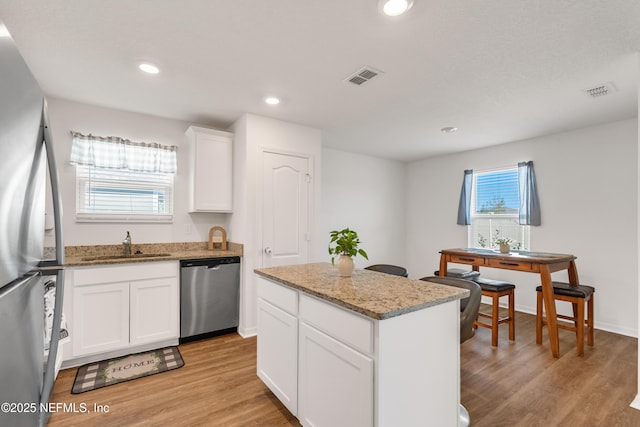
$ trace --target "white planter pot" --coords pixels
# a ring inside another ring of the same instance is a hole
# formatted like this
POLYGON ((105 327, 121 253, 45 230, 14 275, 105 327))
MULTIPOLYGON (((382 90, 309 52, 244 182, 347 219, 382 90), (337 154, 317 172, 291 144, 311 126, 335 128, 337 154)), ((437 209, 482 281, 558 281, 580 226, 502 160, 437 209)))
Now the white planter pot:
POLYGON ((338 259, 336 263, 339 273, 341 277, 351 277, 352 273, 354 269, 354 263, 351 257, 341 255, 338 259))

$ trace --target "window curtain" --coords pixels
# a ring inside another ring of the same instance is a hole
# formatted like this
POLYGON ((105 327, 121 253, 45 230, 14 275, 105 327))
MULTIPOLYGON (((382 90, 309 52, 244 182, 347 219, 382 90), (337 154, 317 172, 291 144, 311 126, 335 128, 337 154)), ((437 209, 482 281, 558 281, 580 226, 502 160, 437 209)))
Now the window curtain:
POLYGON ((530 225, 537 226, 541 225, 541 217, 539 200, 538 196, 536 179, 532 160, 518 163, 518 171, 519 193, 520 202, 519 211, 519 223, 522 225, 530 225))
POLYGON ((117 137, 103 137, 83 134, 76 132, 71 132, 73 139, 70 164, 92 166, 101 168, 118 169, 139 172, 169 173, 173 174, 177 171, 176 146, 161 145, 156 143, 135 142, 117 137))
POLYGON ((471 195, 473 179, 473 170, 464 170, 464 176, 460 196, 458 211, 457 224, 460 225, 471 225, 471 214, 470 210, 471 206, 471 195))

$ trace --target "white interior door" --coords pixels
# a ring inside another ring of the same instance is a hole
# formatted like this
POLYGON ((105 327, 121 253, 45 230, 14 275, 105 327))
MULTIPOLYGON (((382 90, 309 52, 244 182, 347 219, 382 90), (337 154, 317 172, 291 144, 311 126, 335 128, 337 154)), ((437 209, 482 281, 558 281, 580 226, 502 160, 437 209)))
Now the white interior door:
POLYGON ((311 179, 309 167, 310 158, 269 152, 263 152, 263 180, 262 263, 263 267, 283 265, 299 264, 308 262, 310 197, 309 192, 311 179))

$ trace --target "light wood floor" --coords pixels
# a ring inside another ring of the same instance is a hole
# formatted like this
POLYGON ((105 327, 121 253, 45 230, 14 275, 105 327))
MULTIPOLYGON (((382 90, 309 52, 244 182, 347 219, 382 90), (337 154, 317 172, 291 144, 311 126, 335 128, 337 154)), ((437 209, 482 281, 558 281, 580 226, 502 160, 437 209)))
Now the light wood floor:
MULTIPOLYGON (((535 316, 516 313, 516 342, 506 340, 506 326, 502 326, 498 348, 490 347, 490 331, 480 327, 475 337, 461 345, 461 400, 470 412, 473 426, 640 426, 640 412, 629 407, 637 391, 637 339, 596 330, 595 347, 585 347, 585 357, 575 357, 575 336, 567 331, 560 331, 561 358, 551 358, 545 332, 543 345, 535 345, 535 316)), ((61 411, 52 415, 48 426, 300 426, 255 375, 256 338, 243 339, 234 334, 179 346, 186 364, 183 368, 77 395, 70 394, 76 369, 61 371, 56 383, 51 401, 58 403, 84 403, 91 411, 94 404, 109 406, 109 413, 72 413, 61 411)))

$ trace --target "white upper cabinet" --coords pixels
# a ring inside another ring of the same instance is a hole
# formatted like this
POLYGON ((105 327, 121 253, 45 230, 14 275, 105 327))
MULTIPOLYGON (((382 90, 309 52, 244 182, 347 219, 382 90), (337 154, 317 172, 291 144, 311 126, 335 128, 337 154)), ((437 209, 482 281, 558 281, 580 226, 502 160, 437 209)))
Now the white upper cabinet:
POLYGON ((190 183, 189 206, 189 212, 232 212, 232 154, 233 134, 228 132, 194 126, 190 126, 186 132, 189 142, 190 159, 189 170, 190 183))

